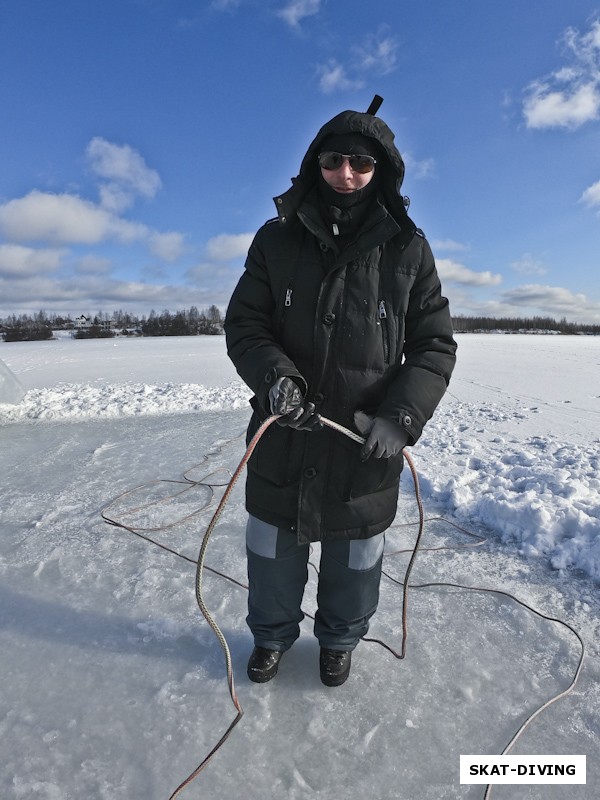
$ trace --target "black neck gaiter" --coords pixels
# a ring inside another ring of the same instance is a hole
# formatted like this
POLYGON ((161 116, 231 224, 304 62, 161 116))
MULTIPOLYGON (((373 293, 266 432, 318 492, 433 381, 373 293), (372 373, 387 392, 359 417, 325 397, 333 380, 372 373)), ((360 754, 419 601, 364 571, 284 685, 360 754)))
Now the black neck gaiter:
POLYGON ((349 194, 336 192, 325 180, 319 171, 317 184, 318 190, 320 212, 327 228, 342 248, 359 231, 375 196, 377 180, 375 175, 365 187, 349 194))

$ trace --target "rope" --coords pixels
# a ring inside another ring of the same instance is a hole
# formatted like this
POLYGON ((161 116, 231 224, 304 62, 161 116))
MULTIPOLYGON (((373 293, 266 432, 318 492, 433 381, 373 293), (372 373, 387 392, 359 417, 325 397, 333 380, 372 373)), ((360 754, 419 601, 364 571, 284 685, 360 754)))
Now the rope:
MULTIPOLYGON (((153 481, 146 485, 161 483, 186 483, 186 488, 166 498, 126 511, 126 516, 156 504, 166 502, 196 486, 207 486, 210 490, 209 500, 193 512, 172 523, 153 528, 134 528, 112 518, 107 513, 117 501, 139 490, 140 486, 122 493, 101 511, 101 516, 108 524, 121 528, 166 551, 196 565, 195 593, 198 606, 222 647, 225 657, 229 692, 237 714, 219 740, 198 766, 170 795, 169 800, 173 800, 195 779, 225 742, 244 714, 235 687, 231 654, 225 637, 206 605, 203 595, 203 571, 207 570, 245 589, 246 585, 204 564, 209 540, 239 478, 261 437, 278 416, 274 415, 266 419, 258 429, 250 442, 242 459, 230 479, 226 489, 206 529, 197 560, 192 559, 146 535, 143 531, 156 531, 173 527, 205 510, 210 504, 213 493, 213 487, 226 485, 222 483, 208 483, 207 479, 221 470, 215 471, 199 481, 193 481, 186 476, 194 467, 184 472, 183 481, 153 481)), ((525 730, 537 716, 551 705, 572 692, 577 682, 583 666, 585 651, 585 646, 581 636, 572 626, 564 621, 544 614, 510 593, 499 589, 444 582, 417 584, 410 584, 409 579, 419 550, 424 529, 425 518, 417 471, 409 453, 403 449, 403 456, 411 471, 419 514, 418 531, 413 548, 385 554, 389 556, 412 552, 405 574, 404 581, 399 581, 382 570, 382 574, 395 583, 403 587, 402 608, 402 644, 400 654, 380 639, 363 637, 363 641, 380 644, 398 659, 405 659, 408 630, 408 589, 418 589, 436 587, 447 587, 502 595, 512 600, 541 618, 559 624, 571 631, 578 640, 582 651, 572 680, 567 688, 544 703, 527 717, 502 751, 501 755, 507 754, 525 730)), ((329 419, 321 417, 323 424, 339 432, 360 444, 364 444, 365 439, 352 431, 329 419)), ((449 521, 444 520, 465 534, 477 540, 469 546, 474 547, 482 545, 486 540, 449 521)), ((491 795, 493 784, 487 784, 483 800, 488 800, 491 795)), ((433 551, 451 549, 447 546, 420 549, 433 551)), ((434 516, 428 522, 443 518, 434 516)))
POLYGON ((242 717, 244 712, 236 693, 234 679, 230 649, 224 635, 205 604, 203 593, 203 577, 204 563, 209 540, 225 506, 238 479, 261 437, 270 425, 276 420, 278 416, 272 416, 263 422, 251 440, 243 457, 233 475, 221 499, 204 535, 197 563, 195 584, 196 600, 201 611, 220 643, 225 655, 228 686, 231 699, 238 713, 219 741, 193 772, 175 789, 168 800, 175 800, 182 790, 192 782, 225 742, 242 717))
MULTIPOLYGON (((437 587, 445 587, 484 593, 496 594, 509 598, 538 617, 562 626, 567 629, 576 637, 579 642, 581 649, 576 669, 570 684, 566 689, 551 698, 540 706, 527 716, 499 755, 505 755, 510 751, 529 725, 543 711, 559 700, 572 692, 577 682, 583 666, 585 651, 585 645, 581 636, 575 628, 563 620, 547 615, 521 600, 511 593, 501 589, 460 584, 448 582, 431 582, 422 584, 411 584, 410 589, 419 589, 437 587)), ((382 641, 365 639, 365 641, 374 641, 382 645, 398 658, 401 658, 395 651, 382 641)), ((493 784, 487 784, 483 800, 487 800, 491 796, 493 784)), ((382 571, 385 576, 394 583, 402 585, 402 582, 382 571)))
MULTIPOLYGON (((415 489, 415 495, 419 513, 419 525, 418 532, 410 560, 406 570, 403 588, 402 609, 402 642, 400 658, 405 659, 408 630, 407 616, 408 612, 408 600, 409 578, 413 568, 421 541, 424 527, 424 512, 418 477, 414 463, 405 448, 402 452, 411 472, 415 489)), ((345 435, 360 444, 364 444, 366 439, 332 420, 321 416, 320 418, 323 424, 345 435)))
MULTIPOLYGON (((275 415, 266 419, 258 429, 250 442, 246 451, 231 479, 223 496, 220 501, 204 535, 197 563, 195 588, 197 603, 203 615, 215 634, 225 654, 228 687, 231 699, 238 713, 219 741, 193 772, 178 786, 168 800, 174 800, 197 776, 228 738, 233 729, 237 725, 244 713, 235 690, 231 653, 225 637, 205 604, 203 593, 203 573, 205 557, 210 537, 237 481, 253 452, 259 440, 268 428, 279 417, 275 415)), ((403 453, 413 475, 420 519, 419 531, 411 559, 406 571, 403 593, 402 612, 403 638, 401 659, 405 657, 406 643, 408 632, 407 618, 408 580, 415 560, 422 535, 424 523, 424 515, 417 475, 413 462, 408 453, 403 453)), ((323 424, 347 436, 360 444, 364 444, 365 439, 352 431, 324 417, 320 417, 323 424)))

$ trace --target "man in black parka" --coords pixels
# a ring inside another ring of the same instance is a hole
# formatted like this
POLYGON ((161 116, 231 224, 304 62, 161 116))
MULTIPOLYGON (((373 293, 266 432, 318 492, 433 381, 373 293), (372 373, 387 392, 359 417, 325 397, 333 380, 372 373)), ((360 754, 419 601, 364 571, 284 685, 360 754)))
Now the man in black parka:
POLYGON ((431 250, 425 237, 408 216, 400 190, 405 168, 391 131, 371 106, 368 113, 344 111, 325 124, 311 143, 291 188, 275 200, 278 216, 259 229, 248 253, 244 272, 232 296, 225 321, 228 353, 239 374, 254 393, 248 439, 268 415, 283 415, 263 435, 247 465, 246 506, 249 516, 246 537, 250 591, 248 622, 256 644, 248 665, 248 676, 255 682, 267 682, 276 674, 281 656, 298 637, 310 542, 322 542, 315 632, 320 644, 320 678, 327 686, 338 686, 348 678, 352 651, 365 632, 378 604, 384 534, 395 518, 404 445, 414 445, 446 390, 455 361, 456 348, 447 300, 443 297, 431 250), (319 414, 357 431, 367 439, 364 447, 321 423, 319 414))

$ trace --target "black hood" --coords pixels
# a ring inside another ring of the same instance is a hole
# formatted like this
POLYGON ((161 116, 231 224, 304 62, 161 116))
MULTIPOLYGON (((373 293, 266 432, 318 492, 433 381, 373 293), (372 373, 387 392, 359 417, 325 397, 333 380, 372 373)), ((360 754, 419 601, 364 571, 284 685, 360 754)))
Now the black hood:
POLYGON ((315 171, 318 156, 322 144, 328 136, 352 133, 358 133, 375 141, 379 152, 383 153, 387 161, 383 169, 391 175, 397 191, 400 189, 404 175, 404 164, 400 154, 394 143, 394 134, 384 121, 377 117, 369 114, 352 111, 344 111, 325 124, 319 131, 309 147, 300 167, 300 178, 307 176, 315 171))
POLYGON ((400 190, 404 176, 404 163, 400 154, 394 143, 394 134, 383 120, 373 115, 349 110, 340 113, 323 125, 311 143, 302 161, 298 176, 292 180, 293 186, 282 195, 274 198, 281 223, 285 223, 295 212, 310 189, 315 185, 318 172, 317 158, 321 150, 322 143, 330 136, 352 133, 357 133, 374 140, 378 153, 377 166, 379 186, 382 202, 398 222, 406 218, 406 210, 400 190))

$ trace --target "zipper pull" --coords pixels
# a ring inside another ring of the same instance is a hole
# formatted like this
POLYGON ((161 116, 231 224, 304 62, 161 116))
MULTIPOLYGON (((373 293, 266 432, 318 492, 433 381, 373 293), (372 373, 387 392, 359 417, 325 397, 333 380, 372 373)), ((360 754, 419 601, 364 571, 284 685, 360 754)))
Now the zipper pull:
POLYGON ((379 301, 378 310, 379 318, 381 319, 385 319, 387 318, 387 314, 384 300, 380 300, 382 301, 379 301))
POLYGON ((286 307, 290 307, 292 304, 292 289, 290 288, 289 287, 286 291, 284 305, 286 307))

